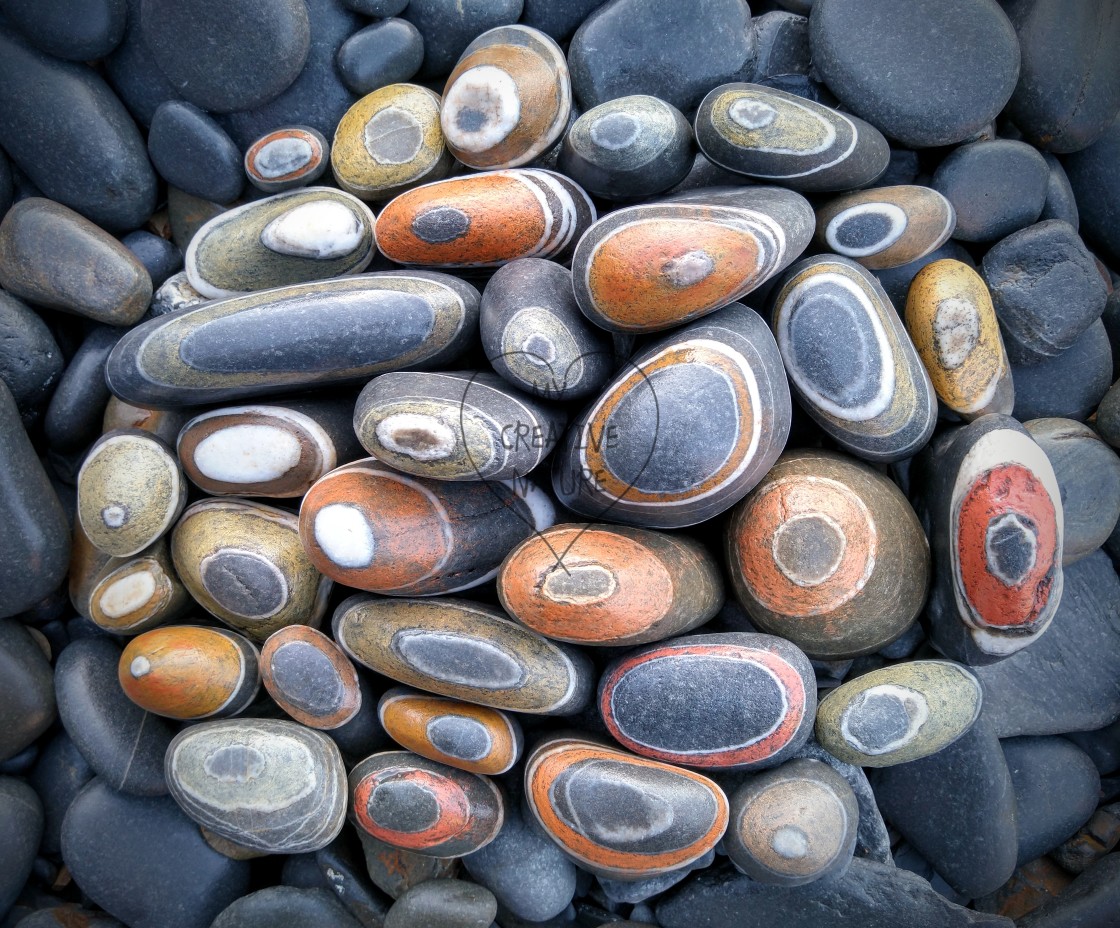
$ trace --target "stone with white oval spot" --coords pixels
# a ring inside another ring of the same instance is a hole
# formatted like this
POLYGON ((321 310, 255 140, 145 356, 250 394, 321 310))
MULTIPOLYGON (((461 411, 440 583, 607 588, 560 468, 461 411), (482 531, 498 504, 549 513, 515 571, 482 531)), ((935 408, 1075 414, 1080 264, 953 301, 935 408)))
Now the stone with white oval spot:
POLYGON ((343 204, 330 201, 304 203, 278 216, 267 224, 260 234, 261 244, 277 254, 321 260, 334 260, 350 254, 361 244, 364 232, 361 216, 343 204))
POLYGON ((355 718, 362 706, 362 695, 357 672, 350 660, 332 640, 321 632, 303 625, 290 625, 273 633, 262 646, 260 660, 262 681, 269 694, 283 710, 299 722, 312 728, 326 730, 339 728, 355 718))
MULTIPOLYGON (((111 558, 89 579, 87 609, 81 609, 82 594, 76 597, 80 609, 98 627, 113 634, 132 635, 154 628, 176 618, 193 605, 191 598, 175 572, 166 539, 162 539, 136 555, 122 559, 111 558)), ((72 576, 80 585, 81 556, 78 552, 83 545, 76 542, 72 576)))
POLYGON ((200 825, 237 844, 269 853, 306 853, 327 846, 344 826, 347 803, 346 771, 337 746, 324 735, 293 722, 267 719, 247 719, 204 723, 190 727, 176 737, 167 751, 165 766, 170 792, 183 811, 200 825))
POLYGON ((310 184, 324 174, 329 162, 329 145, 321 133, 312 127, 293 126, 272 130, 256 140, 245 153, 244 164, 246 174, 253 185, 266 193, 274 193, 310 184))

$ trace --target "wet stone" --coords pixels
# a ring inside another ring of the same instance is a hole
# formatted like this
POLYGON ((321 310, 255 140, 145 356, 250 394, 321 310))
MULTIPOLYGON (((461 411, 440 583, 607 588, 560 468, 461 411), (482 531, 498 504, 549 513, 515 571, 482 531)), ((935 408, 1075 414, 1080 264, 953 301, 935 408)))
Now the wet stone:
POLYGON ((407 751, 388 751, 372 755, 353 768, 349 776, 352 817, 358 828, 389 844, 421 855, 440 858, 459 857, 477 850, 492 841, 500 828, 504 814, 504 799, 498 787, 489 779, 432 761, 407 751))
POLYGON ((718 165, 760 180, 781 183, 796 190, 811 191, 849 190, 870 184, 886 170, 889 160, 889 146, 880 131, 862 120, 778 89, 755 84, 733 83, 711 89, 701 104, 694 120, 697 143, 706 156, 718 165))
POLYGON ((358 928, 362 924, 351 916, 328 890, 319 888, 300 888, 289 886, 270 886, 237 899, 218 914, 209 928, 274 928, 278 925, 291 924, 306 928, 358 928))
POLYGON ((270 194, 310 184, 322 177, 329 163, 330 151, 328 142, 318 131, 309 127, 293 126, 273 130, 254 141, 245 152, 243 167, 250 182, 258 189, 270 194))
POLYGON ((110 393, 106 383, 105 370, 108 356, 122 335, 120 328, 99 325, 92 329, 72 356, 52 395, 43 423, 45 436, 52 450, 65 453, 82 452, 103 432, 101 425, 110 393))
POLYGON ((346 809, 345 769, 337 747, 327 736, 289 721, 265 719, 232 720, 196 724, 181 732, 168 747, 166 759, 167 782, 172 796, 190 818, 221 836, 241 845, 271 853, 297 853, 316 850, 329 844, 343 828, 346 809))
POLYGON ((401 896, 389 911, 385 919, 385 928, 489 928, 497 912, 497 902, 490 891, 476 884, 460 880, 431 880, 410 889, 401 896))
POLYGON ((190 194, 220 203, 227 203, 237 198, 242 188, 241 152, 221 127, 209 116, 193 104, 182 101, 169 101, 160 105, 153 114, 148 136, 148 151, 157 172, 169 183, 190 194))
POLYGON ((171 241, 144 230, 135 230, 122 237, 121 241, 138 259, 148 272, 154 289, 160 288, 167 279, 183 267, 183 256, 181 250, 171 241))
POLYGON ((1061 354, 1036 363, 1024 364, 1012 363, 1012 375, 1015 386, 1014 417, 1024 422, 1035 418, 1056 417, 1086 421, 1109 390, 1112 369, 1113 353, 1104 324, 1098 318, 1061 354))
POLYGON ((404 19, 386 18, 357 32, 343 43, 339 50, 337 61, 342 80, 354 94, 364 95, 389 85, 408 81, 419 70, 424 59, 424 39, 413 24, 404 19))
POLYGON ((259 655, 252 643, 241 635, 226 630, 192 626, 171 626, 146 632, 131 640, 120 656, 118 678, 122 689, 131 700, 147 711, 170 718, 191 720, 232 716, 244 711, 256 696, 260 685, 259 655))
POLYGON ((268 638, 261 650, 261 671, 265 688, 281 708, 300 723, 316 729, 335 729, 352 720, 361 708, 363 699, 356 670, 350 660, 332 640, 321 632, 304 625, 290 625, 275 632, 268 638))
POLYGON ((534 714, 569 714, 585 708, 590 698, 593 682, 591 663, 584 655, 563 644, 553 642, 514 622, 496 610, 472 602, 450 598, 397 600, 356 596, 344 601, 336 612, 333 625, 335 639, 348 654, 364 666, 401 683, 441 695, 499 709, 534 714))
POLYGON ((76 2, 37 2, 33 0, 7 0, 3 4, 3 12, 11 24, 39 49, 56 57, 79 62, 99 59, 109 54, 120 43, 125 31, 127 5, 125 0, 80 0, 76 2))
POLYGON ((424 63, 419 76, 426 80, 444 77, 451 72, 457 61, 472 40, 492 29, 517 22, 523 7, 523 0, 427 0, 412 0, 403 11, 402 16, 413 24, 422 35, 424 43, 424 63))
POLYGON ((367 870, 374 884, 391 898, 396 899, 410 888, 422 882, 433 879, 454 878, 459 871, 459 860, 455 858, 437 858, 425 856, 388 844, 374 837, 362 829, 356 828, 362 848, 367 870))
POLYGON ((18 755, 32 744, 50 727, 56 716, 55 696, 50 665, 39 645, 27 628, 14 620, 0 620, 0 760, 6 761, 18 755))
POLYGON ((929 583, 929 552, 924 533, 906 498, 891 481, 862 463, 829 451, 799 450, 785 453, 734 513, 727 530, 728 568, 737 597, 760 630, 789 639, 811 657, 830 660, 845 659, 877 651, 907 631, 923 608, 929 583))
POLYGON ((12 294, 41 306, 59 309, 112 325, 125 326, 137 322, 146 309, 152 293, 152 283, 146 269, 131 251, 103 230, 66 206, 38 197, 32 197, 21 201, 10 209, 0 225, 0 284, 12 294))

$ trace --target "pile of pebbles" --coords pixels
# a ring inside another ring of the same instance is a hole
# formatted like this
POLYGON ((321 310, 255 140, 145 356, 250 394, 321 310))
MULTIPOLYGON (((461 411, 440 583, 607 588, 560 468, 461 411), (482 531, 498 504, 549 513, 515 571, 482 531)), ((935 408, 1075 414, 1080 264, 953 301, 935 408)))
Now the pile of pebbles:
POLYGON ((1120 895, 1120 381, 1120 4, 1104 0, 695 0, 0 0, 0 928, 433 928, 811 926, 1117 926, 1120 895))

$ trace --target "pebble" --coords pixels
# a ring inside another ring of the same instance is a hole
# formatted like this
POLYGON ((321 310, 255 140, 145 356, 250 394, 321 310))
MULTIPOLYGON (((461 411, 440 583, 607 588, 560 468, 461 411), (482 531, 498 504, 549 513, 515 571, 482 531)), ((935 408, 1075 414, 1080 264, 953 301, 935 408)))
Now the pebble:
POLYGON ((260 661, 262 680, 268 693, 285 712, 301 724, 320 730, 336 729, 355 718, 362 706, 362 694, 356 669, 334 641, 322 633, 305 625, 291 625, 273 632, 261 649, 260 661))
POLYGON ((374 884, 391 898, 396 899, 411 887, 432 879, 454 878, 459 871, 459 860, 455 858, 442 859, 424 856, 383 842, 360 828, 355 828, 360 841, 367 870, 374 884))
POLYGON ((973 726, 980 714, 983 695, 979 680, 963 666, 944 660, 913 660, 872 671, 831 690, 822 700, 816 718, 816 734, 822 746, 841 760, 864 767, 884 767, 911 762, 938 752, 955 742, 973 726))
POLYGON ((345 829, 333 843, 313 854, 321 875, 337 899, 364 928, 382 928, 383 922, 391 903, 373 884, 367 871, 360 849, 360 841, 356 840, 352 830, 345 829))
POLYGON ((524 625, 552 639, 583 645, 638 645, 693 631, 713 617, 724 603, 724 585, 717 562, 704 546, 688 537, 623 526, 584 523, 555 525, 524 540, 505 557, 497 578, 498 594, 504 609, 524 625))
POLYGON ((0 284, 13 295, 41 306, 59 309, 111 325, 126 326, 135 323, 144 314, 152 294, 152 283, 147 271, 133 253, 106 232, 66 206, 37 196, 20 201, 9 210, 0 226, 0 284))
POLYGON ((1050 220, 1030 226, 1004 238, 989 250, 983 260, 983 276, 989 288, 1011 360, 1019 364, 1030 365, 1055 357, 1068 349, 1104 311, 1108 291, 1091 255, 1073 227, 1060 220, 1050 220))
POLYGON ((148 159, 146 147, 138 129, 120 101, 96 72, 84 65, 51 58, 27 46, 5 29, 0 28, 0 83, 6 88, 0 103, 0 143, 13 163, 42 194, 111 231, 126 231, 143 225, 157 204, 157 179, 148 159), (47 113, 59 114, 59 118, 43 118, 47 113))
POLYGON ((583 189, 563 175, 543 170, 520 169, 477 173, 433 182, 396 196, 377 217, 377 243, 385 257, 402 264, 457 268, 498 266, 521 257, 562 258, 596 219, 595 207, 583 189))
MULTIPOLYGON (((505 803, 501 792, 493 781, 425 758, 408 751, 388 751, 369 756, 350 771, 349 780, 353 820, 358 828, 389 844, 422 855, 440 858, 459 857, 477 850, 493 840, 502 824, 505 803)), ((418 887, 414 886, 402 892, 399 899, 418 887)))
POLYGON ((815 242, 818 247, 851 258, 870 270, 901 266, 919 260, 938 248, 948 240, 955 226, 955 210, 942 195, 927 187, 910 185, 880 187, 849 194, 831 201, 817 211, 817 230, 815 242))
POLYGON ((653 528, 675 528, 696 524, 733 506, 761 480, 784 448, 791 422, 791 404, 773 336, 759 314, 735 302, 720 311, 668 335, 636 355, 567 432, 553 463, 553 488, 564 505, 581 515, 653 528))
POLYGON ((51 667, 41 648, 28 628, 13 620, 0 620, 0 724, 0 761, 6 761, 15 757, 32 745, 53 723, 57 714, 51 667))
POLYGON ((34 790, 21 780, 7 776, 0 776, 0 829, 6 837, 0 852, 0 913, 7 913, 20 894, 33 868, 44 826, 44 814, 42 805, 34 790))
POLYGON ((386 86, 407 81, 415 75, 423 63, 425 51, 423 37, 414 25, 406 20, 397 18, 386 18, 358 31, 343 43, 338 52, 337 63, 341 78, 349 90, 356 94, 365 95, 386 86))
POLYGON ((928 374, 882 286, 870 273, 848 258, 823 255, 797 262, 780 282, 773 300, 772 321, 777 341, 794 394, 821 429, 851 453, 874 462, 890 462, 913 456, 929 441, 937 421, 936 397, 928 374))
POLYGON ((346 771, 337 746, 325 735, 292 722, 269 719, 233 719, 192 725, 175 737, 166 753, 167 782, 172 796, 188 816, 215 833, 241 845, 270 853, 298 853, 317 850, 333 841, 344 825, 346 809, 346 771))
POLYGON ((37 2, 33 0, 5 0, 3 11, 10 24, 21 32, 37 48, 55 57, 80 62, 103 58, 114 50, 124 36, 127 8, 126 0, 80 0, 76 2, 37 2))
POLYGON ((388 742, 388 738, 377 717, 377 701, 384 684, 370 676, 359 673, 357 678, 360 695, 360 705, 358 711, 350 721, 337 728, 325 730, 327 735, 334 740, 342 752, 347 763, 351 764, 375 751, 383 749, 388 742))
POLYGON ((102 424, 102 434, 117 429, 140 429, 154 435, 169 444, 174 444, 180 430, 189 418, 189 411, 181 409, 165 410, 134 406, 111 396, 105 408, 102 424))
POLYGON ((1120 802, 1100 806, 1078 833, 1051 852, 1052 859, 1058 862, 1063 868, 1071 873, 1082 873, 1098 860, 1112 852, 1120 841, 1120 802))
POLYGON ((1110 388, 1113 354, 1104 324, 1097 318, 1067 349, 1057 356, 1032 364, 1012 364, 1012 375, 1015 386, 1015 403, 1013 415, 1022 422, 1037 418, 1056 417, 1086 421, 1110 388))
POLYGON ((400 14, 422 34, 424 45, 424 63, 418 75, 425 80, 442 78, 449 74, 472 40, 490 30, 505 25, 516 23, 522 11, 524 0, 412 0, 400 14))
POLYGON ((479 296, 475 288, 448 275, 418 271, 379 273, 303 284, 205 303, 184 312, 156 318, 129 330, 109 359, 104 376, 117 397, 139 405, 178 406, 220 402, 274 393, 279 390, 351 382, 390 370, 449 361, 474 339, 479 296), (307 338, 306 318, 316 318, 315 338, 307 338))
POLYGON ((250 145, 244 154, 243 167, 246 175, 253 186, 266 193, 271 194, 312 184, 323 175, 329 163, 330 147, 323 135, 311 127, 291 126, 277 129, 264 134, 250 145))
POLYGON ((514 622, 495 609, 464 600, 446 597, 429 600, 385 599, 356 596, 344 601, 333 616, 334 638, 355 661, 391 679, 425 691, 494 708, 531 714, 564 715, 583 710, 590 700, 594 681, 590 660, 575 649, 553 642, 514 622))
POLYGON ((159 68, 143 37, 141 26, 142 0, 124 0, 127 11, 124 36, 112 53, 103 60, 102 65, 112 89, 139 125, 148 126, 155 110, 162 102, 181 98, 159 68))
POLYGON ((316 481, 339 465, 362 454, 352 427, 351 403, 347 400, 295 401, 290 403, 225 407, 207 411, 187 421, 177 435, 177 453, 186 477, 209 494, 281 498, 300 498, 316 481))
POLYGON ((693 165, 692 128, 680 111, 657 97, 635 94, 602 103, 576 119, 564 139, 557 163, 560 169, 593 195, 610 200, 645 197, 664 192, 684 179, 693 165))
POLYGON ((65 579, 69 556, 69 527, 66 515, 21 421, 18 409, 7 385, 0 381, 0 457, 3 461, 4 480, 0 485, 0 523, 5 526, 5 555, 0 561, 0 617, 18 614, 31 607, 55 590, 65 579))
POLYGON ((378 19, 398 16, 408 5, 408 0, 342 0, 343 6, 365 16, 378 19))
POLYGON ((890 155, 887 141, 877 129, 862 120, 782 90, 755 84, 733 83, 713 88, 704 98, 695 117, 696 140, 703 153, 716 164, 757 179, 781 183, 795 190, 810 191, 850 190, 874 182, 887 168, 890 155))
POLYGON ((207 222, 192 239, 184 258, 189 281, 201 295, 216 298, 235 296, 257 291, 359 273, 368 266, 376 250, 373 214, 364 203, 348 193, 323 187, 311 187, 281 193, 234 208, 207 222))
POLYGON ((122 689, 129 699, 149 712, 169 718, 191 720, 233 716, 242 713, 256 697, 261 681, 258 650, 247 638, 229 631, 195 626, 169 626, 148 631, 132 639, 121 654, 118 666, 118 678, 122 689))
POLYGON ((212 921, 210 928, 274 928, 279 925, 297 925, 301 928, 358 928, 362 924, 351 916, 328 890, 317 888, 300 888, 280 885, 266 887, 234 901, 212 921))
POLYGON ((169 184, 167 190, 167 218, 173 242, 184 252, 191 240, 205 223, 224 212, 226 207, 203 198, 196 197, 169 184))
POLYGON ((1065 928, 1072 925, 1106 924, 1115 918, 1115 913, 1120 903, 1118 892, 1120 885, 1120 855, 1113 854, 1101 860, 1074 880, 1066 890, 1050 902, 1046 903, 1022 919, 1018 924, 1024 928, 1065 928))
POLYGON ((73 880, 93 902, 132 928, 207 928, 220 912, 249 889, 250 871, 248 862, 233 860, 209 848, 197 827, 169 797, 137 797, 114 791, 102 778, 94 778, 74 800, 62 825, 62 858, 73 880))
POLYGON ((949 258, 926 264, 913 278, 905 304, 905 320, 907 331, 930 377, 939 400, 966 422, 990 413, 1010 416, 1015 402, 1015 390, 1011 370, 992 297, 983 278, 966 263, 949 258))
POLYGON ((114 634, 132 635, 147 631, 174 619, 193 606, 193 602, 178 578, 172 563, 166 539, 162 539, 132 557, 120 559, 112 558, 92 577, 87 599, 86 617, 101 630, 114 634))
POLYGON ((1117 164, 1120 159, 1120 120, 1115 120, 1090 147, 1062 159, 1078 205, 1081 232, 1101 250, 1103 257, 1115 266, 1120 260, 1120 179, 1117 174, 1117 164))
POLYGON ((1100 402, 1096 415, 1095 428, 1102 439, 1115 448, 1120 446, 1120 391, 1114 383, 1108 390, 1100 402))
POLYGON ((915 5, 905 0, 814 0, 809 25, 813 65, 828 87, 846 107, 907 147, 920 148, 948 145, 964 141, 998 115, 1013 94, 1019 74, 1019 50, 1014 30, 996 0, 946 0, 931 6, 915 5), (983 60, 982 70, 973 66, 983 60))
POLYGON ((148 134, 148 153, 157 171, 167 182, 190 194, 219 203, 229 203, 240 195, 244 181, 241 152, 217 122, 198 107, 184 101, 166 101, 154 111, 148 134))
POLYGON ((446 481, 402 474, 370 457, 336 469, 318 481, 304 497, 299 516, 300 536, 312 564, 330 578, 349 587, 400 596, 457 592, 486 582, 496 574, 500 562, 513 545, 554 522, 553 506, 541 489, 525 480, 516 482, 446 481))
POLYGON ((612 880, 642 880, 685 867, 711 851, 727 829, 729 813, 727 797, 715 783, 702 775, 579 738, 556 736, 538 743, 525 765, 525 796, 534 817, 551 839, 583 869, 612 880))
POLYGON ((334 177, 341 188, 367 201, 389 200, 418 185, 441 180, 450 173, 454 160, 446 148, 440 124, 441 97, 428 89, 407 83, 395 83, 373 91, 351 106, 338 124, 331 151, 331 165, 334 177))
POLYGON ((186 499, 187 487, 174 452, 168 445, 150 433, 137 429, 109 432, 98 439, 86 456, 78 475, 78 517, 89 540, 99 550, 116 557, 127 557, 137 554, 165 535, 182 512, 186 499))
POLYGON ((1061 161, 1054 155, 1048 152, 1043 154, 1049 169, 1049 175, 1045 205, 1040 216, 1040 221, 1059 219, 1067 222, 1076 230, 1079 226, 1079 212, 1075 196, 1061 161))
POLYGON ((215 114, 251 109, 272 100, 292 84, 304 66, 311 43, 307 6, 294 0, 201 0, 187 9, 170 0, 143 0, 141 26, 144 38, 157 63, 176 91, 190 102, 215 114))
POLYGON ((749 82, 756 83, 772 78, 794 74, 807 75, 811 68, 811 51, 809 45, 807 16, 785 10, 772 10, 752 18, 750 25, 755 41, 756 51, 749 82))
POLYGON ((158 289, 175 273, 183 268, 183 256, 181 250, 170 240, 144 230, 135 230, 122 237, 121 241, 138 259, 145 268, 152 280, 153 289, 158 289))
POLYGON ((64 730, 57 732, 46 741, 33 769, 29 773, 27 781, 42 802, 44 815, 44 826, 40 849, 41 854, 58 860, 61 850, 61 836, 64 817, 70 805, 83 788, 95 776, 94 772, 64 730))
POLYGON ((224 623, 259 643, 281 628, 296 624, 316 626, 322 620, 332 584, 316 570, 300 543, 296 514, 247 499, 203 499, 188 506, 171 534, 171 553, 178 576, 199 605, 224 623))
POLYGON ((850 864, 855 847, 859 812, 855 796, 846 780, 825 763, 810 759, 796 759, 752 777, 730 796, 730 823, 723 847, 737 868, 759 882, 784 886, 800 886, 817 880, 842 876, 850 864))
POLYGON ((674 327, 717 310, 753 291, 793 262, 809 244, 815 219, 807 201, 797 193, 779 188, 752 187, 743 189, 715 188, 695 190, 666 202, 633 206, 617 210, 594 224, 581 239, 572 258, 573 285, 578 305, 590 322, 616 332, 647 333, 674 327))
POLYGON ((385 928, 488 928, 493 922, 498 909, 495 897, 489 890, 472 882, 450 879, 440 879, 425 882, 406 891, 394 904, 385 918, 385 928))
POLYGON ((556 263, 537 258, 516 259, 498 269, 485 286, 480 306, 480 327, 483 350, 495 371, 513 386, 544 399, 560 401, 585 398, 604 386, 614 367, 614 351, 610 337, 581 314, 575 299, 570 271, 556 263))

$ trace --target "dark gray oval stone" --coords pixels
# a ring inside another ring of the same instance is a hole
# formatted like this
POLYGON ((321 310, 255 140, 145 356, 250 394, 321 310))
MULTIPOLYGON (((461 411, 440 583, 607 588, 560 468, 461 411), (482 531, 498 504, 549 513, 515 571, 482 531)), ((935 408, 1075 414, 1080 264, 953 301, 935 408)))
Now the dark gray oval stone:
POLYGON ((288 886, 271 886, 240 898, 223 910, 211 923, 210 928, 285 928, 289 926, 301 928, 359 928, 360 924, 326 889, 288 886))
POLYGON ((61 847, 61 834, 64 817, 68 808, 80 791, 94 777, 95 773, 65 731, 59 731, 45 745, 28 779, 43 803, 45 823, 41 847, 42 853, 58 857, 61 847))
POLYGON ((6 913, 23 889, 34 863, 44 825, 44 817, 42 805, 34 790, 20 779, 0 775, 0 833, 5 837, 0 843, 0 913, 6 913))
POLYGON ((219 203, 229 203, 240 195, 244 181, 241 152, 221 127, 207 114, 190 103, 169 100, 160 105, 153 114, 148 137, 148 151, 155 168, 168 183, 190 194, 219 203))
POLYGON ((364 95, 382 87, 407 81, 419 70, 424 58, 424 41, 420 33, 412 23, 399 18, 388 18, 360 30, 345 41, 338 51, 338 67, 344 82, 350 90, 359 95, 364 95))
POLYGON ((275 651, 271 663, 271 674, 286 700, 302 711, 318 717, 330 715, 340 707, 345 695, 345 689, 335 666, 321 650, 305 642, 293 641, 284 644, 275 651))
POLYGON ((1063 161, 1072 188, 1077 200, 1081 231, 1091 243, 1103 251, 1103 255, 1114 267, 1120 265, 1120 117, 1105 130, 1099 139, 1086 149, 1068 156, 1063 161))
POLYGON ((498 911, 497 900, 488 889, 467 881, 452 879, 437 879, 424 882, 409 889, 399 897, 386 916, 384 928, 490 928, 498 911))
POLYGON ((127 7, 125 0, 4 0, 0 7, 11 23, 35 46, 54 57, 83 62, 101 58, 110 53, 122 39, 125 31, 127 7))

